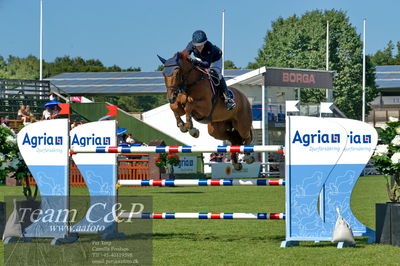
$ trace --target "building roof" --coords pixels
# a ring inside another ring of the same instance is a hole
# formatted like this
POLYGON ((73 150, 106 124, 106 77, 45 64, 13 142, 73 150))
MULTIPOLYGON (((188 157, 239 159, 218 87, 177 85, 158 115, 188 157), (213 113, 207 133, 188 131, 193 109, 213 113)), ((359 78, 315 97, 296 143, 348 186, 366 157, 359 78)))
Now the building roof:
POLYGON ((376 67, 375 76, 375 81, 378 88, 381 92, 386 93, 395 92, 399 92, 400 90, 400 65, 389 65, 385 66, 378 66, 376 67))
MULTIPOLYGON (((51 89, 55 90, 60 89, 71 96, 92 95, 112 95, 135 94, 164 93, 166 91, 162 72, 157 71, 155 72, 100 72, 78 73, 65 73, 54 76, 47 79, 54 85, 51 89)), ((234 77, 241 75, 250 71, 251 70, 240 70, 242 69, 232 70, 225 70, 225 78, 228 80, 234 77)))
MULTIPOLYGON (((47 79, 54 85, 51 89, 56 90, 58 88, 72 96, 114 95, 135 94, 158 94, 165 93, 165 88, 164 79, 161 72, 158 71, 154 72, 100 72, 78 73, 65 73, 54 76, 47 79)), ((389 66, 376 66, 376 82, 378 89, 384 93, 400 92, 400 65, 391 65, 389 66)), ((229 69, 225 70, 225 78, 229 87, 235 84, 258 85, 263 85, 263 74, 270 68, 263 67, 254 70, 244 69, 229 69)))

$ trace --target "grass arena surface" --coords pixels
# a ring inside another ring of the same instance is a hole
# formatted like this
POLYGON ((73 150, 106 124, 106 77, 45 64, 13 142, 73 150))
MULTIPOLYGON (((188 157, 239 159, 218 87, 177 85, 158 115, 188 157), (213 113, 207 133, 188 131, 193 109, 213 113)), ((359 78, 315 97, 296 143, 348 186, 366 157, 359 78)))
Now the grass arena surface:
MULTIPOLYGON (((311 242, 301 242, 299 247, 280 248, 281 241, 285 239, 285 221, 272 220, 153 220, 153 265, 224 265, 228 264, 239 265, 376 265, 394 265, 398 263, 397 255, 399 248, 387 245, 367 244, 367 238, 361 237, 356 238, 357 246, 353 248, 337 249, 335 244, 324 242, 317 243, 311 242)), ((279 187, 124 187, 119 189, 119 195, 144 195, 153 197, 153 210, 160 212, 285 212, 285 187, 279 187)), ((354 213, 361 222, 373 229, 375 228, 375 203, 386 202, 387 198, 384 177, 361 177, 355 187, 353 192, 351 204, 354 213)), ((1 186, 1 201, 5 196, 22 195, 21 187, 7 187, 1 186)), ((84 188, 71 188, 71 195, 85 195, 88 191, 84 188)), ((0 265, 3 265, 4 247, 1 243, 0 248, 1 256, 0 265)), ((22 248, 29 243, 22 243, 17 247, 22 248)), ((28 265, 37 265, 31 261, 28 265)), ((50 240, 45 241, 50 245, 50 240)), ((60 246, 54 248, 59 250, 60 246)))

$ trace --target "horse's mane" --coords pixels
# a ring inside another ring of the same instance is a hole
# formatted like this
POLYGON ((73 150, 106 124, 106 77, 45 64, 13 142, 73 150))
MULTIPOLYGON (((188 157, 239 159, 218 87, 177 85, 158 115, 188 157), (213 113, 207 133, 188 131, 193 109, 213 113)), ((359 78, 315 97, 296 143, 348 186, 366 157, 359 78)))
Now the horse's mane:
POLYGON ((189 61, 187 60, 191 57, 190 56, 187 50, 183 50, 182 52, 179 52, 180 59, 181 58, 184 60, 189 61))

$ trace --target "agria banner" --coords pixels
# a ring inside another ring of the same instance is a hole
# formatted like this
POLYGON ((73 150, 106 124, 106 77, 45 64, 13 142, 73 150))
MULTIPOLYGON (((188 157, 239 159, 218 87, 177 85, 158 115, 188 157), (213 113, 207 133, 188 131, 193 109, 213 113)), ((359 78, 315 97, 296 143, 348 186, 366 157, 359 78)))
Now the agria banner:
POLYGON ((374 128, 362 122, 348 119, 290 116, 287 121, 286 140, 286 168, 287 172, 286 195, 286 207, 288 220, 287 225, 287 240, 330 240, 337 217, 336 208, 339 208, 343 216, 350 224, 356 235, 360 235, 372 232, 354 217, 350 207, 350 196, 358 177, 370 158, 377 143, 377 133, 374 128))
POLYGON ((55 210, 59 210, 63 211, 68 209, 69 182, 68 169, 68 154, 69 150, 68 135, 68 119, 58 119, 56 120, 47 120, 34 123, 21 129, 17 137, 18 147, 30 171, 36 182, 40 192, 41 198, 41 211, 36 222, 24 229, 23 235, 26 237, 47 237, 61 238, 67 233, 66 219, 59 219, 51 224, 53 229, 50 228, 46 218, 49 215, 55 210))
MULTIPOLYGON (((117 182, 117 169, 116 154, 110 153, 83 153, 79 154, 74 154, 72 158, 84 179, 90 196, 90 215, 86 215, 84 219, 72 226, 71 232, 104 233, 105 238, 116 231, 115 222, 108 222, 102 218, 111 213, 111 209, 116 201, 116 191, 115 187, 117 182)), ((117 146, 116 129, 116 121, 101 121, 88 123, 78 126, 71 130, 70 135, 71 148, 82 147, 117 146)))

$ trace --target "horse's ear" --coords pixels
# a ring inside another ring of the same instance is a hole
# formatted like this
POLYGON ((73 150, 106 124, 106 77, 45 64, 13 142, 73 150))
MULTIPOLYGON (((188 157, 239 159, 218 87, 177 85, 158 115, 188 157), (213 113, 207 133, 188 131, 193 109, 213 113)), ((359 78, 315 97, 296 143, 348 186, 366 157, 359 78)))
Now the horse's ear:
POLYGON ((166 59, 163 58, 158 55, 157 56, 162 63, 165 64, 166 60, 166 59))

